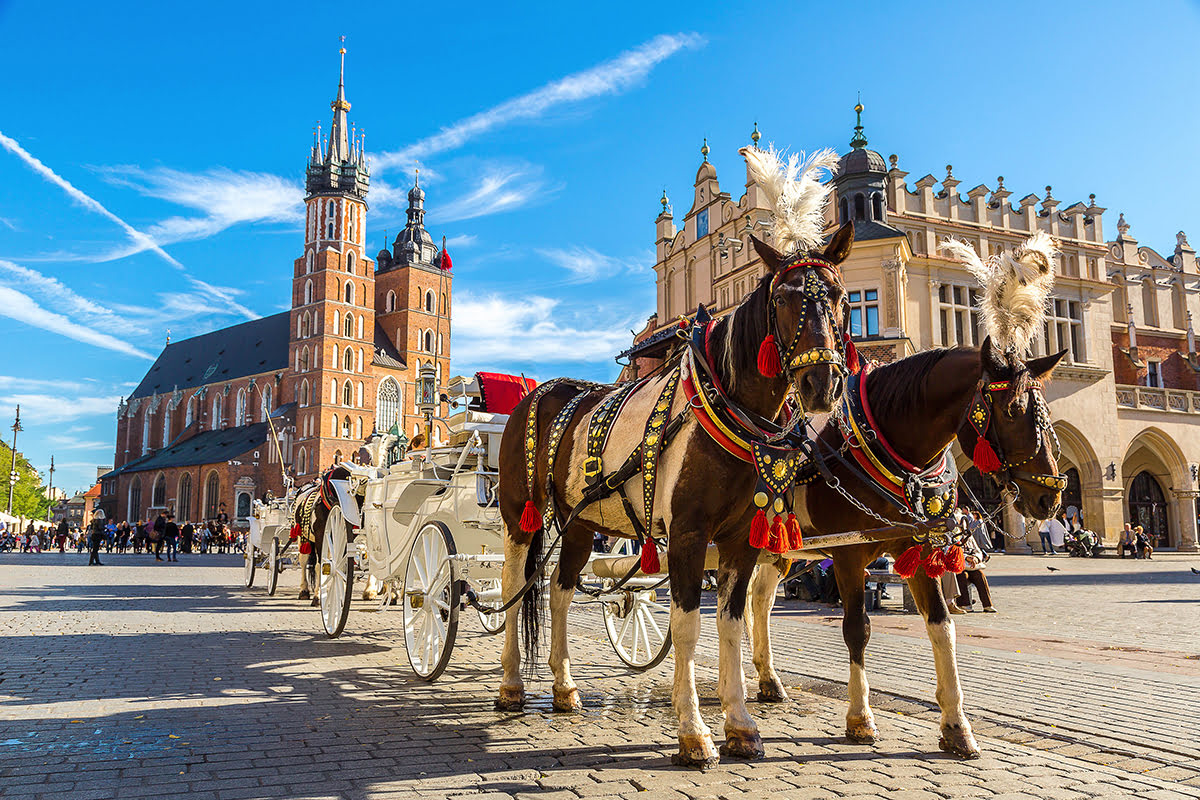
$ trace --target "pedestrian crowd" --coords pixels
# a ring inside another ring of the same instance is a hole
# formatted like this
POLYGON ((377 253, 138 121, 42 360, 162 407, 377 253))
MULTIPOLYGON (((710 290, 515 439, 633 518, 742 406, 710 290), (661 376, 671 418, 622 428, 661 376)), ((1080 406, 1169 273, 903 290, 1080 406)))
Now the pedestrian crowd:
POLYGON ((86 549, 90 554, 89 565, 101 565, 100 553, 128 553, 152 555, 159 561, 177 561, 177 553, 218 554, 244 551, 246 533, 233 530, 223 509, 218 516, 201 523, 177 522, 173 512, 163 511, 152 518, 118 522, 106 519, 103 509, 96 509, 86 527, 81 529, 61 520, 57 527, 38 530, 31 524, 23 531, 0 522, 0 552, 41 553, 56 549, 61 553, 71 550, 82 554, 86 549))

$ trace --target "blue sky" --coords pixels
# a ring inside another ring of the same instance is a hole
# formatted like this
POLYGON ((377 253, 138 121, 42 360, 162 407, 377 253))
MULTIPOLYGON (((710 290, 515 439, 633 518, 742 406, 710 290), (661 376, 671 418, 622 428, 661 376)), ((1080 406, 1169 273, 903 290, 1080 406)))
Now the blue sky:
POLYGON ((413 162, 420 161, 433 236, 448 236, 455 266, 454 370, 494 369, 611 380, 617 369, 612 358, 653 310, 653 221, 665 186, 680 217, 686 210, 704 136, 725 189, 739 197, 745 172, 737 153, 757 120, 766 141, 787 148, 848 147, 858 91, 871 148, 898 155, 911 181, 952 164, 964 190, 1002 175, 1016 197, 1052 186, 1065 205, 1096 193, 1111 237, 1122 210, 1142 243, 1170 253, 1176 231, 1196 227, 1200 165, 1196 157, 1197 73, 1192 62, 1200 21, 1194 4, 1061 3, 925 4, 759 2, 739 4, 549 4, 512 10, 493 3, 423 4, 320 3, 54 4, 0 0, 0 69, 6 77, 0 141, 0 422, 21 402, 25 427, 19 446, 39 466, 57 458, 56 484, 79 489, 112 459, 115 404, 136 384, 170 332, 177 339, 286 308, 291 265, 302 245, 301 180, 314 125, 328 129, 340 34, 347 36, 346 91, 373 162, 369 241, 374 252, 399 229, 413 162))

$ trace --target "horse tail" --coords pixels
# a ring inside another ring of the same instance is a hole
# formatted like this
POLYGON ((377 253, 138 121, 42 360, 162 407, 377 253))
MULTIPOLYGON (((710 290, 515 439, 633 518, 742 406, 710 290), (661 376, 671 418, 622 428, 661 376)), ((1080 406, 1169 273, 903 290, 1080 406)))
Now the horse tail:
POLYGON ((521 615, 523 646, 526 658, 522 661, 526 679, 532 679, 537 676, 539 660, 539 632, 545 616, 545 610, 542 600, 542 586, 541 563, 544 547, 544 529, 540 529, 533 534, 527 553, 524 572, 526 582, 537 574, 537 578, 523 596, 521 606, 521 615))

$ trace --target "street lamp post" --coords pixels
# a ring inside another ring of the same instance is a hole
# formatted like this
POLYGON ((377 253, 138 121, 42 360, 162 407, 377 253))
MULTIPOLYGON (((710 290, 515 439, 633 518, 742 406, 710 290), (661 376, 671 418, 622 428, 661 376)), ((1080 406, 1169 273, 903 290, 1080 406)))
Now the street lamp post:
POLYGON ((52 509, 55 502, 53 487, 53 475, 55 471, 54 457, 52 454, 49 470, 49 486, 48 493, 49 501, 46 518, 48 522, 52 521, 52 509))
POLYGON ((16 415, 15 420, 12 426, 13 433, 12 448, 12 460, 9 478, 9 489, 7 507, 7 512, 10 516, 12 512, 13 501, 15 486, 19 476, 16 467, 17 452, 16 447, 17 437, 17 433, 22 430, 20 422, 19 404, 16 408, 16 415))

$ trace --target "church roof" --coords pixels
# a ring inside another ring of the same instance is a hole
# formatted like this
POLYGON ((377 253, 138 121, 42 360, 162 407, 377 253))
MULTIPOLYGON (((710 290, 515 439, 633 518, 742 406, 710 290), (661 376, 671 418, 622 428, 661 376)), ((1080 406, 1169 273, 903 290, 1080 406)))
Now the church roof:
POLYGON ((194 387, 284 369, 288 366, 290 311, 276 314, 168 344, 153 364, 131 396, 137 398, 166 393, 179 389, 194 387))
POLYGON ((400 370, 407 369, 403 358, 384 332, 376 327, 375 334, 375 346, 372 364, 378 366, 400 370))
POLYGON ((887 224, 872 220, 855 220, 854 225, 854 238, 855 242, 900 237, 907 235, 902 231, 887 224))
POLYGON ((265 445, 269 438, 269 425, 266 421, 249 425, 221 430, 201 432, 183 441, 130 462, 101 477, 108 478, 116 475, 177 467, 212 464, 232 460, 254 449, 265 445))

